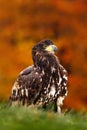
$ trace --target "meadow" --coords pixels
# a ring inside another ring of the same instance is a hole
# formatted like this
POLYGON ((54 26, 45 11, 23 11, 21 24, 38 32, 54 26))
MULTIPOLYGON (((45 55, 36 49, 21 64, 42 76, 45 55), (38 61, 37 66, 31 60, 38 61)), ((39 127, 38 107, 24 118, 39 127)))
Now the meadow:
POLYGON ((30 109, 27 107, 7 107, 7 105, 1 103, 0 106, 0 130, 29 130, 27 129, 34 130, 65 130, 86 130, 87 128, 87 114, 83 112, 76 112, 72 110, 69 112, 64 114, 63 112, 60 116, 58 114, 51 111, 45 111, 41 109, 39 110, 32 108, 34 109, 30 109))
POLYGON ((53 0, 36 0, 38 1, 30 0, 0 0, 0 130, 58 130, 87 130, 87 85, 86 87, 87 81, 87 4, 86 0, 81 0, 77 1, 73 0, 59 0, 61 1, 53 0), (51 39, 58 48, 58 51, 57 55, 61 64, 65 67, 68 72, 68 95, 64 104, 68 108, 73 108, 76 110, 71 110, 66 113, 64 113, 60 116, 52 111, 45 111, 41 109, 35 110, 37 109, 31 109, 23 107, 14 107, 9 108, 6 103, 2 103, 3 99, 7 101, 9 98, 13 84, 19 73, 25 68, 33 64, 32 57, 32 47, 36 44, 43 39, 51 39), (85 112, 79 111, 84 110, 85 112))

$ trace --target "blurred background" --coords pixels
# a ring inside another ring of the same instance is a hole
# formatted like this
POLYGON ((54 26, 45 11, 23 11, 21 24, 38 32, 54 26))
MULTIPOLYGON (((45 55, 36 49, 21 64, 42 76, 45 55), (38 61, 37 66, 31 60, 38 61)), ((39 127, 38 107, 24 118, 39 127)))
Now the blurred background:
POLYGON ((68 88, 69 91, 66 100, 64 101, 64 105, 68 108, 72 108, 82 110, 87 110, 87 0, 33 0, 0 0, 0 101, 4 100, 8 100, 11 90, 12 86, 20 71, 33 63, 32 60, 31 50, 34 44, 45 38, 51 39, 54 43, 58 46, 59 50, 57 55, 61 63, 67 70, 69 75, 68 88))

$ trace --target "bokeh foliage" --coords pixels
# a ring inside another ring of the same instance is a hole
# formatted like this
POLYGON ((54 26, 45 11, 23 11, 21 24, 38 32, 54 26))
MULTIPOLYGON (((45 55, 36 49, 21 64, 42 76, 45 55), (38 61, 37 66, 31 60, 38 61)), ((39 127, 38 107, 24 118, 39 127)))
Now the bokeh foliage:
POLYGON ((65 0, 58 1, 56 0, 36 0, 38 1, 30 0, 0 0, 0 99, 5 98, 3 99, 8 99, 11 89, 13 83, 17 76, 20 71, 29 65, 33 63, 32 59, 31 50, 34 44, 43 39, 46 38, 52 39, 54 43, 58 46, 59 50, 57 54, 60 60, 61 64, 68 70, 69 76, 68 88, 69 90, 68 95, 65 102, 65 106, 69 107, 69 108, 73 107, 77 109, 87 109, 87 55, 87 4, 86 0, 73 1, 65 0))

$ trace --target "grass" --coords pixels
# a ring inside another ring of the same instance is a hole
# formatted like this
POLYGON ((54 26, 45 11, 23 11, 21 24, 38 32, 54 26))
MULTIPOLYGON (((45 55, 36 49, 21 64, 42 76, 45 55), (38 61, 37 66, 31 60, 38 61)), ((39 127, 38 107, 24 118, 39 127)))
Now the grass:
POLYGON ((72 112, 66 113, 64 116, 64 114, 60 116, 59 117, 57 113, 50 112, 52 111, 46 111, 48 112, 41 110, 31 109, 23 107, 14 107, 8 108, 4 106, 6 105, 0 104, 0 130, 86 130, 87 128, 87 114, 85 114, 81 112, 72 112))

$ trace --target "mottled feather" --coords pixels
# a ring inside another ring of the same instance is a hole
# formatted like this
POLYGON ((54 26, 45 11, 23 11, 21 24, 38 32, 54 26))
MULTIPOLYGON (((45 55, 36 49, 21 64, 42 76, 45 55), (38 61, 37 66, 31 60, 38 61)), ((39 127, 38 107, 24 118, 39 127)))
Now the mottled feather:
POLYGON ((21 72, 20 73, 12 88, 12 91, 10 96, 10 100, 12 103, 18 102, 19 105, 26 105, 28 106, 32 104, 39 106, 39 105, 43 106, 47 106, 50 102, 52 102, 57 105, 57 110, 60 114, 61 110, 60 106, 61 107, 63 103, 63 101, 67 95, 67 81, 68 75, 67 77, 67 72, 63 66, 60 63, 57 57, 54 53, 56 50, 57 52, 57 47, 55 46, 51 40, 42 40, 32 48, 32 53, 33 65, 28 67, 21 72))

